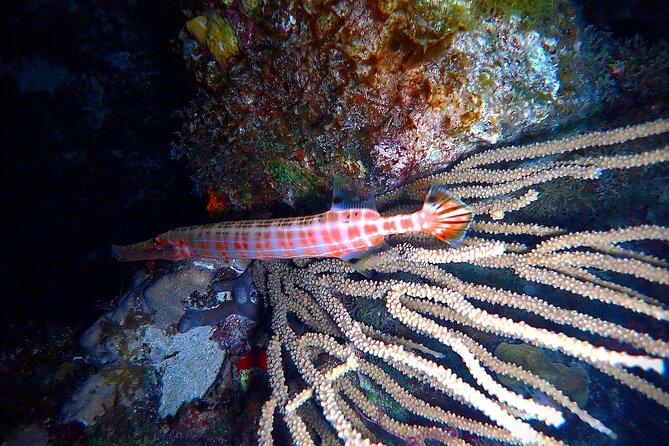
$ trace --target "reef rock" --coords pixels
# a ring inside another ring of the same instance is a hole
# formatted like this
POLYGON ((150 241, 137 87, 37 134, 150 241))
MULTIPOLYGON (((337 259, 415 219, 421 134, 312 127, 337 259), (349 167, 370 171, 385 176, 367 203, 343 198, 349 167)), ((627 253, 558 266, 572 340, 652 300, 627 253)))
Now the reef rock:
POLYGON ((175 415, 182 405, 203 396, 215 381, 227 357, 241 354, 249 348, 247 337, 259 307, 255 297, 252 273, 241 274, 246 266, 227 262, 196 261, 177 265, 174 270, 151 275, 141 272, 136 274, 132 285, 119 300, 116 307, 102 316, 81 336, 81 343, 88 353, 88 360, 99 367, 96 373, 90 376, 62 409, 63 422, 78 421, 89 427, 116 406, 131 407, 141 404, 150 410, 156 410, 160 417, 175 415), (244 328, 231 331, 231 326, 244 328))
POLYGON ((160 406, 158 412, 161 417, 175 414, 181 405, 201 396, 207 391, 216 378, 226 356, 225 352, 219 349, 217 343, 210 339, 214 329, 207 326, 196 327, 185 333, 179 333, 172 336, 157 327, 149 326, 145 331, 143 341, 150 350, 151 364, 158 371, 162 385, 161 390, 160 406))

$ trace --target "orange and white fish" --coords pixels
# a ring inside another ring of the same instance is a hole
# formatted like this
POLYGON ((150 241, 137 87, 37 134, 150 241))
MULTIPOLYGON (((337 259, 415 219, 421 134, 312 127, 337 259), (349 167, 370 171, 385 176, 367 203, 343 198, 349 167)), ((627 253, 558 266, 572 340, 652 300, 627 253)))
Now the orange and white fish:
POLYGON ((327 212, 311 216, 262 220, 234 221, 172 229, 144 242, 125 246, 112 246, 112 256, 119 261, 151 260, 155 259, 176 260, 192 258, 239 259, 284 259, 326 257, 335 257, 348 261, 359 271, 364 273, 366 268, 362 260, 381 250, 385 236, 398 234, 424 232, 452 244, 458 243, 463 239, 472 219, 472 211, 464 203, 448 194, 444 186, 434 185, 429 191, 421 209, 413 213, 383 216, 376 211, 373 205, 363 203, 348 195, 343 189, 336 187, 333 193, 333 204, 327 212))

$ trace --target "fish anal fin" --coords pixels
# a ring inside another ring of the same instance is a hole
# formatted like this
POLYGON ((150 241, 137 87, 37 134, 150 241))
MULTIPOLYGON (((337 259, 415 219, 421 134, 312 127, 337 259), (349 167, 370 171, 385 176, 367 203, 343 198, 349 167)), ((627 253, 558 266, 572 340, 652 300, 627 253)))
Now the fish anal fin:
POLYGON ((363 250, 348 253, 340 257, 341 259, 346 261, 359 273, 370 279, 372 275, 371 271, 379 262, 383 261, 377 256, 391 247, 384 241, 382 242, 363 250))

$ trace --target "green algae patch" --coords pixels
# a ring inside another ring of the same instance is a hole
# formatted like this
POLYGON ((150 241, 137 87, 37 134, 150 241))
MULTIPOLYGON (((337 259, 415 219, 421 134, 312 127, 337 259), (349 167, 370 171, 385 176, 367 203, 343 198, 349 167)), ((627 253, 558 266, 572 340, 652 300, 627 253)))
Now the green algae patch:
POLYGON ((252 14, 257 11, 260 5, 260 0, 242 0, 241 2, 243 6, 245 12, 249 14, 252 14))
POLYGON ((207 45, 210 51, 216 60, 220 62, 227 59, 232 56, 236 55, 239 51, 238 40, 235 31, 228 21, 219 15, 211 15, 209 29, 207 36, 207 45))
POLYGON ((470 7, 466 1, 453 1, 419 0, 409 2, 407 8, 407 27, 406 31, 408 36, 418 43, 425 44, 432 43, 460 29, 468 29, 475 18, 471 11, 470 7))
POLYGON ((461 29, 467 29, 477 20, 478 16, 472 8, 469 0, 377 0, 376 5, 379 11, 386 16, 394 15, 403 26, 405 34, 416 43, 427 45, 443 38, 461 29))
POLYGON ((475 8, 481 16, 488 17, 508 17, 514 15, 521 18, 527 29, 541 29, 556 21, 564 14, 573 15, 573 11, 568 1, 561 0, 475 0, 475 8))

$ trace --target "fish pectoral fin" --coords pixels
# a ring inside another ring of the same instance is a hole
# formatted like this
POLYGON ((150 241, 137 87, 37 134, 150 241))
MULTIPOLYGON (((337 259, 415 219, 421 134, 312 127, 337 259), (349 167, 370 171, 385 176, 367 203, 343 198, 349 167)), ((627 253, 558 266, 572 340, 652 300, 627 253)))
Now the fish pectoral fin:
POLYGON ((390 249, 390 247, 385 241, 363 250, 348 253, 340 257, 342 260, 346 261, 359 273, 367 278, 371 278, 374 267, 385 261, 378 255, 390 249))

